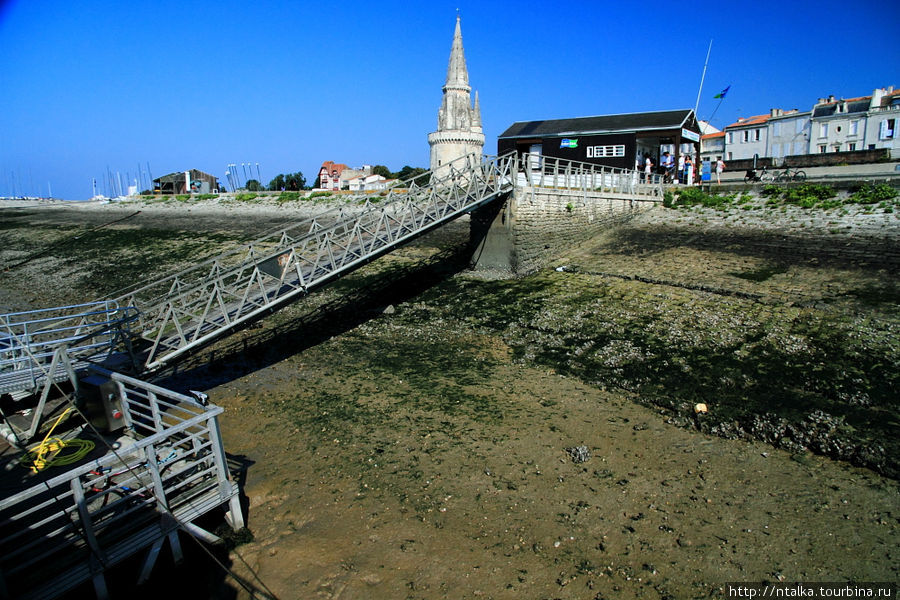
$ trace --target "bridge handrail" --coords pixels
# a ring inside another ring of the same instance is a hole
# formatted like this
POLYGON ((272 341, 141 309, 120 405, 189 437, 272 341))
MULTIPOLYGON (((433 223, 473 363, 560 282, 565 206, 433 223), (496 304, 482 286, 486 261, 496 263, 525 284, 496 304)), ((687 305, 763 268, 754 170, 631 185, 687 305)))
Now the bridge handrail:
POLYGON ((149 546, 169 533, 160 523, 161 514, 171 515, 186 523, 214 507, 228 503, 231 516, 242 526, 237 486, 231 481, 217 418, 224 410, 212 404, 201 405, 193 398, 101 368, 89 367, 90 371, 114 383, 120 397, 124 419, 134 429, 133 442, 97 458, 0 499, 0 568, 6 584, 12 586, 17 597, 50 597, 95 575, 95 567, 87 568, 90 555, 114 565, 113 556, 128 555, 149 546), (47 581, 32 573, 35 563, 55 564, 61 571, 47 581), (153 532, 136 536, 135 531, 153 532), (126 538, 121 532, 133 533, 126 538))
POLYGON ((68 354, 74 358, 93 356, 106 351, 111 351, 127 332, 130 323, 138 318, 137 310, 130 306, 121 306, 117 301, 105 300, 97 302, 18 312, 0 315, 0 388, 5 378, 12 377, 33 387, 45 376, 44 366, 49 363, 56 349, 61 346, 68 346, 68 354))
MULTIPOLYGON (((216 269, 226 258, 243 257, 240 262, 226 268, 233 270, 238 270, 247 263, 255 263, 281 253, 277 251, 257 255, 253 250, 274 243, 280 247, 286 239, 292 243, 297 243, 310 238, 321 232, 341 226, 347 216, 359 217, 371 212, 381 212, 394 206, 398 206, 407 202, 411 192, 418 190, 439 186, 451 179, 452 175, 447 175, 431 182, 429 186, 421 186, 415 181, 429 178, 431 172, 427 172, 402 181, 406 186, 399 184, 389 189, 384 201, 372 202, 370 193, 353 194, 345 196, 346 200, 342 206, 329 208, 284 227, 277 228, 250 242, 243 244, 214 257, 208 258, 190 267, 163 277, 152 282, 116 292, 114 300, 126 305, 149 290, 184 279, 190 275, 201 273, 196 285, 201 285, 204 280, 218 277, 223 272, 216 269), (296 238, 287 235, 299 229, 305 229, 296 238), (352 206, 352 199, 360 199, 363 203, 352 206)), ((471 156, 465 156, 447 164, 451 167, 471 163, 471 156)), ((484 162, 489 163, 497 157, 485 156, 484 162)))
POLYGON ((528 153, 521 154, 519 170, 525 177, 525 185, 529 187, 539 187, 557 189, 576 189, 583 192, 598 191, 607 191, 662 200, 663 194, 663 177, 658 174, 646 174, 636 170, 600 165, 573 160, 528 153))

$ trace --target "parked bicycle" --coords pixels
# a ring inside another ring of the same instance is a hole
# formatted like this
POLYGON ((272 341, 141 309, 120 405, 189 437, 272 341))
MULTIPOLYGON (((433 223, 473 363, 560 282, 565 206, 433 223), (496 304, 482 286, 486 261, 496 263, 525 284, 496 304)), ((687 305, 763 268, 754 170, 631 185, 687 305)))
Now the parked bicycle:
POLYGON ((775 181, 778 182, 801 181, 805 181, 807 177, 806 173, 801 170, 792 169, 788 167, 782 172, 775 176, 775 181))
POLYGON ((773 174, 769 173, 765 165, 758 173, 756 169, 747 169, 744 179, 744 183, 759 182, 771 182, 775 180, 773 174))

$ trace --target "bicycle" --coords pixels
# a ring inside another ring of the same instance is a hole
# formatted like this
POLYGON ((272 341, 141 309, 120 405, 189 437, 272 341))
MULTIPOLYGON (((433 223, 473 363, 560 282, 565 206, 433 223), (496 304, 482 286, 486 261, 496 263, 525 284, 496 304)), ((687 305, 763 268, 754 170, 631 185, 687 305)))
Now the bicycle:
POLYGON ((793 170, 788 167, 782 172, 776 175, 775 182, 804 181, 808 178, 805 172, 801 170, 793 170))
POLYGON ((747 170, 744 179, 744 183, 759 182, 771 182, 775 180, 773 174, 769 173, 765 165, 759 173, 754 169, 747 170))

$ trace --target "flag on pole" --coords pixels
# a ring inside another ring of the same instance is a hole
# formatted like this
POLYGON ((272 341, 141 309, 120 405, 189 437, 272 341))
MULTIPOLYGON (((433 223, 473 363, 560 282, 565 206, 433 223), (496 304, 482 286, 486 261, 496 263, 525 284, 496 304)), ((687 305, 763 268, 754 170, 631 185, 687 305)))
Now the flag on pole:
POLYGON ((730 85, 723 90, 718 94, 713 97, 716 99, 723 99, 729 90, 730 89, 730 85))

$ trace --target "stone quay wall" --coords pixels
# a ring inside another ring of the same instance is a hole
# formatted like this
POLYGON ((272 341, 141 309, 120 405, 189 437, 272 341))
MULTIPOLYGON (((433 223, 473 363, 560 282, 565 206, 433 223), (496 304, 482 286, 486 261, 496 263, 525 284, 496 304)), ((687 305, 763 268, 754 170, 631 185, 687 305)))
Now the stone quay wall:
POLYGON ((475 211, 471 218, 474 270, 488 277, 516 277, 526 275, 549 264, 560 255, 611 227, 622 223, 657 204, 655 200, 637 200, 632 197, 614 193, 520 187, 502 203, 498 202, 475 211))

